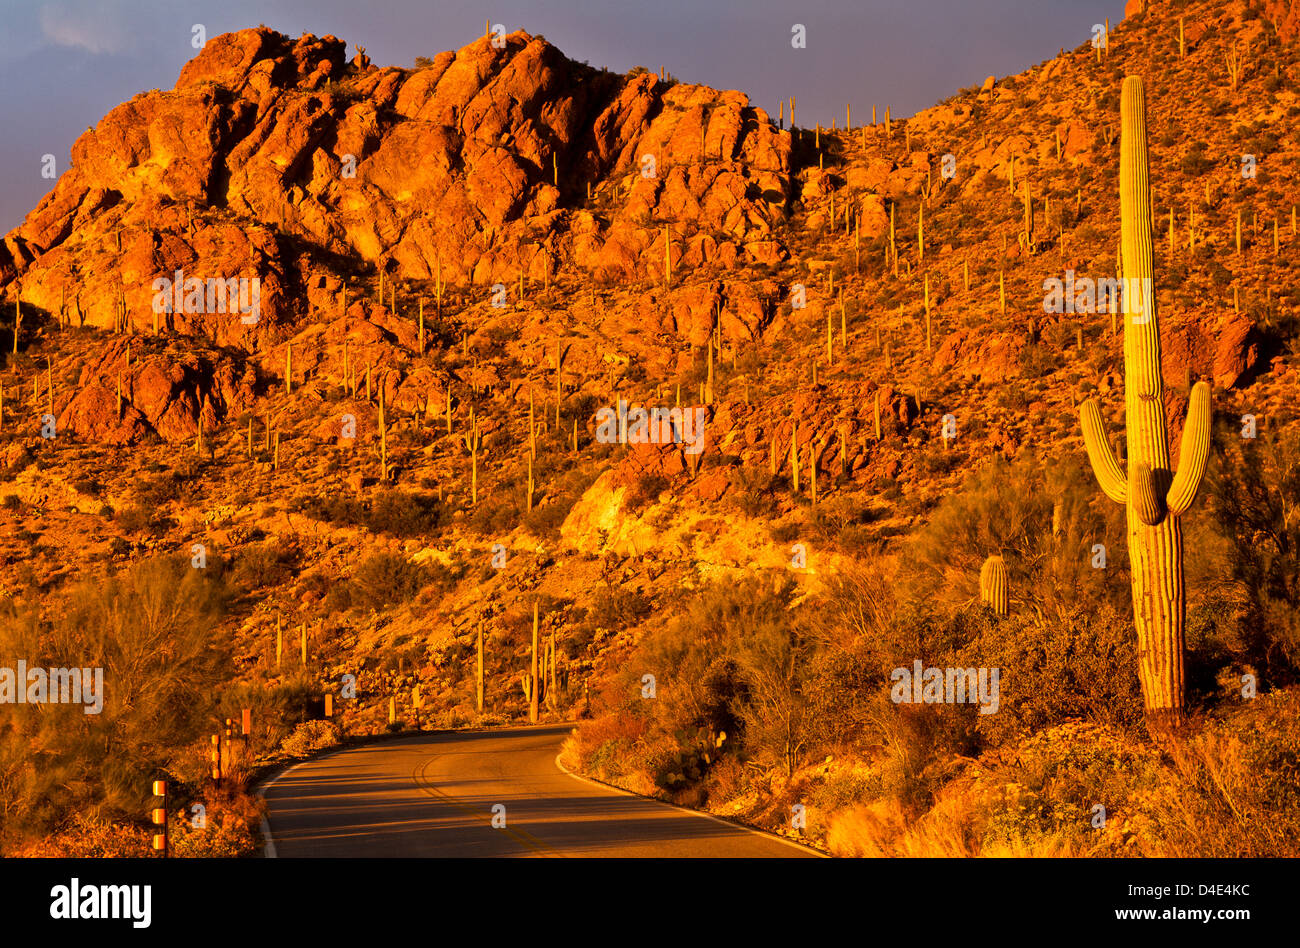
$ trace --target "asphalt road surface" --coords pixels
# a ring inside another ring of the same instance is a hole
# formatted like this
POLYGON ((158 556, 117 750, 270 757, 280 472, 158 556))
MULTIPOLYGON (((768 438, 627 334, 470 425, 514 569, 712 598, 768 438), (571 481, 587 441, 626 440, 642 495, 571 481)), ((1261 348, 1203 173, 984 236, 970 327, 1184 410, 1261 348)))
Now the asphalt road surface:
POLYGON ((266 855, 281 857, 626 857, 799 858, 819 855, 805 847, 653 800, 626 794, 563 772, 554 761, 569 727, 563 725, 421 735, 351 748, 290 767, 262 788, 268 806, 266 855), (494 806, 504 805, 505 827, 493 827, 494 806))

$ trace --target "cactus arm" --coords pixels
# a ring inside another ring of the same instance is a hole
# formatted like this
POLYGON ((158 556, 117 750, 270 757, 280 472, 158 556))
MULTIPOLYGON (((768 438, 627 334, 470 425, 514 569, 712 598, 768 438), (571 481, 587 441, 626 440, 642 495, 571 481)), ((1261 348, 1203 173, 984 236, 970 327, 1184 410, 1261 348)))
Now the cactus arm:
POLYGON ((1081 407, 1080 413, 1086 450, 1095 476, 1103 492, 1112 501, 1122 504, 1127 503, 1128 487, 1126 478, 1107 442, 1104 426, 1096 400, 1088 399, 1081 407))
POLYGON ((1146 463, 1138 463, 1132 469, 1133 482, 1130 489, 1134 509, 1140 521, 1148 526, 1155 526, 1164 519, 1167 511, 1164 505, 1164 499, 1160 494, 1156 485, 1155 473, 1146 463))
POLYGON ((1181 443, 1179 465, 1167 494, 1168 513, 1175 516, 1180 515, 1190 508, 1196 497, 1207 465, 1210 443, 1211 421, 1211 402, 1209 385, 1201 380, 1193 388, 1181 443))

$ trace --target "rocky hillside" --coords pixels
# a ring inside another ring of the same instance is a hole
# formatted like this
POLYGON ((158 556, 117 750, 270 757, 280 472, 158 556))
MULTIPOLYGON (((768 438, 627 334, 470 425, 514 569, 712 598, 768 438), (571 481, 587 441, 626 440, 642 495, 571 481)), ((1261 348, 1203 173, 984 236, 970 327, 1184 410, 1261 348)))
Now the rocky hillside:
MULTIPOLYGON (((572 268, 603 282, 647 275, 665 259, 653 222, 670 228, 671 262, 679 268, 775 263, 785 255, 772 230, 787 214, 791 185, 791 141, 741 94, 660 81, 653 75, 617 76, 573 62, 544 40, 519 31, 494 44, 488 36, 414 70, 374 67, 362 51, 348 62, 343 42, 333 37, 288 38, 263 28, 215 37, 184 69, 173 90, 145 92, 114 110, 72 146, 73 168, 6 243, 0 273, 6 283, 17 277, 24 300, 50 312, 79 306, 77 322, 111 328, 120 299, 132 316, 150 312, 152 276, 174 272, 262 277, 266 320, 256 335, 275 338, 340 309, 342 284, 384 273, 399 281, 437 281, 467 287, 535 280, 572 268)), ((177 319, 177 332, 199 332, 203 322, 177 319)))
MULTIPOLYGON (((1079 456, 1078 402, 1098 394, 1114 431, 1122 431, 1122 335, 1109 311, 1045 312, 1051 279, 1105 280, 1117 273, 1119 86, 1126 73, 1146 75, 1166 406, 1175 452, 1191 384, 1211 380, 1219 419, 1251 415, 1266 433, 1289 427, 1300 390, 1290 343, 1299 302, 1295 120, 1300 116, 1300 3, 1135 2, 1099 50, 1088 35, 1020 75, 990 78, 912 117, 886 117, 886 102, 852 101, 852 127, 790 128, 745 97, 638 70, 622 76, 574 62, 539 36, 485 37, 409 68, 377 67, 333 36, 289 38, 262 27, 212 38, 169 90, 144 92, 113 110, 73 145, 73 166, 0 248, 7 349, 0 428, 0 585, 13 597, 58 597, 69 581, 158 552, 186 554, 198 543, 243 592, 223 627, 244 685, 281 686, 301 674, 315 695, 358 673, 360 698, 342 709, 352 730, 381 729, 393 692, 404 720, 419 712, 448 724, 519 717, 533 603, 562 670, 550 715, 584 714, 642 636, 709 579, 789 576, 793 543, 805 548, 794 578, 805 596, 850 565, 891 552, 988 459, 1079 456), (601 442, 599 410, 619 403, 704 409, 705 448, 601 442), (258 279, 257 320, 226 312, 154 311, 157 278, 258 279), (310 630, 308 668, 274 658, 276 623, 310 630), (488 716, 474 709, 473 651, 478 630, 488 632, 488 716)), ((970 551, 960 571, 976 573, 985 551, 970 551)))

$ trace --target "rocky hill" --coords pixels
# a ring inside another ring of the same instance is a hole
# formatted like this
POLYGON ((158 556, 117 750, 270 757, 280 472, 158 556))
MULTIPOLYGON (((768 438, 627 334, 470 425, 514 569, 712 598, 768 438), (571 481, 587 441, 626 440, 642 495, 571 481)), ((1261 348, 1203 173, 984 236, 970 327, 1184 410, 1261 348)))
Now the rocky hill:
MULTIPOLYGON (((78 578, 198 544, 242 592, 223 627, 242 686, 331 689, 344 673, 360 675, 360 698, 341 712, 350 730, 382 729, 392 693, 404 721, 419 713, 446 724, 518 718, 534 602, 561 669, 549 715, 596 714, 637 644, 708 582, 794 577, 802 600, 861 563, 891 556, 991 459, 1081 462, 1078 402, 1094 394, 1122 432, 1123 336, 1108 310, 1046 312, 1051 280, 1104 280, 1117 274, 1119 86, 1125 74, 1146 75, 1165 397, 1175 457, 1191 384, 1208 379, 1223 425, 1249 414, 1270 437, 1290 429, 1299 392, 1294 355, 1299 145, 1289 131, 1300 114, 1300 3, 1135 2, 1098 49, 1088 36, 1017 76, 991 77, 912 117, 887 117, 886 102, 853 101, 849 127, 796 128, 746 98, 639 70, 621 76, 572 61, 538 35, 487 36, 409 68, 377 67, 338 39, 251 29, 212 38, 169 89, 137 94, 76 141, 71 168, 0 248, 8 363, 2 377, 0 585, 12 597, 57 599, 78 578), (703 409, 705 446, 604 443, 600 410, 621 404, 703 409), (257 318, 201 305, 156 306, 158 279, 258 280, 257 318), (308 668, 275 657, 276 626, 309 629, 308 668), (480 628, 488 634, 487 716, 474 707, 473 652, 480 628)), ((955 549, 950 571, 972 577, 989 550, 955 549)))
MULTIPOLYGON (((150 311, 149 277, 183 268, 195 273, 258 275, 264 282, 265 334, 300 327, 319 311, 339 313, 341 283, 382 272, 399 281, 431 281, 479 287, 576 269, 600 281, 646 276, 665 258, 652 222, 670 227, 671 262, 680 268, 777 262, 785 255, 772 230, 787 214, 791 185, 791 141, 741 94, 660 81, 652 74, 620 77, 573 62, 541 38, 517 32, 494 44, 488 36, 415 70, 375 67, 362 52, 347 62, 344 43, 333 37, 291 39, 263 28, 215 37, 183 71, 173 90, 145 92, 114 110, 73 145, 73 169, 5 243, 4 279, 20 278, 24 300, 49 310, 78 304, 87 324, 111 328, 120 297, 131 314, 150 311), (642 175, 648 155, 656 174, 642 175)), ((202 321, 178 320, 177 332, 197 331, 202 321)))

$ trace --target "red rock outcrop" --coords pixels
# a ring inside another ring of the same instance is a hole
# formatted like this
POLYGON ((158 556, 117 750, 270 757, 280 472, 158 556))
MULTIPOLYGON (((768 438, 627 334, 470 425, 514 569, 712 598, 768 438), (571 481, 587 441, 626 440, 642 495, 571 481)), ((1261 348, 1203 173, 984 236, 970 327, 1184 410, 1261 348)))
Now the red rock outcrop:
POLYGON ((1281 39, 1289 41, 1300 39, 1300 3, 1295 0, 1265 0, 1263 10, 1264 16, 1274 24, 1281 39))
POLYGON ((320 258, 359 259, 400 279, 442 279, 459 284, 511 283, 521 271, 537 279, 575 262, 611 279, 662 272, 665 240, 675 265, 775 262, 785 251, 773 231, 790 201, 790 138, 739 93, 663 82, 653 75, 620 76, 575 63, 541 39, 516 31, 497 46, 486 37, 413 71, 345 62, 341 40, 304 35, 296 41, 263 27, 216 36, 184 67, 173 90, 142 93, 115 109, 73 144, 72 166, 24 222, 6 237, 0 256, 0 289, 52 314, 62 308, 91 325, 112 327, 122 304, 136 325, 151 325, 158 278, 260 278, 260 312, 256 324, 227 313, 175 312, 175 328, 245 345, 305 316, 304 285, 337 279, 321 271, 320 258))
POLYGON ((76 394, 58 415, 58 431, 70 433, 81 440, 120 444, 135 443, 153 431, 166 441, 187 441, 196 437, 200 417, 206 430, 212 431, 231 414, 246 410, 252 405, 256 384, 253 369, 241 366, 215 351, 171 352, 132 358, 128 366, 126 340, 114 340, 105 347, 98 358, 83 366, 76 394), (122 406, 119 412, 117 394, 120 381, 122 406))
POLYGON ((1174 387, 1183 385, 1185 372, 1190 371, 1193 377, 1209 378, 1215 388, 1233 388, 1255 367, 1259 357, 1259 338, 1251 319, 1244 314, 1229 312, 1225 314, 1202 312, 1189 314, 1172 314, 1163 318, 1161 327, 1162 367, 1166 384, 1174 387))

